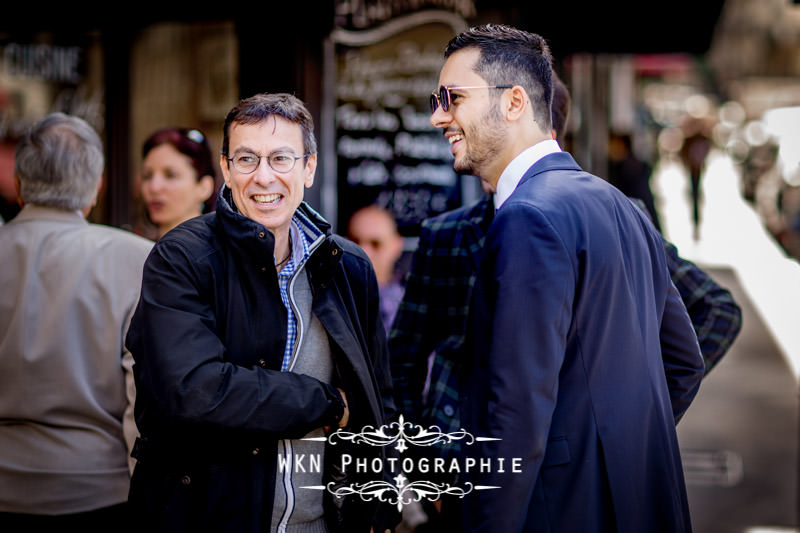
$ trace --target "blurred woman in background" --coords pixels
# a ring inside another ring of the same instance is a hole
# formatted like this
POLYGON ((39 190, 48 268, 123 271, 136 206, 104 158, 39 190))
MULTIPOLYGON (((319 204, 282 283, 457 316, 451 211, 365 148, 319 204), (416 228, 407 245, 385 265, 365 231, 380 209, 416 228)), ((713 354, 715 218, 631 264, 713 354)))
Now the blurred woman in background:
POLYGON ((206 212, 213 210, 216 184, 216 174, 209 144, 204 134, 196 129, 169 127, 153 132, 143 144, 143 165, 141 173, 140 189, 148 220, 157 228, 157 239, 182 222, 206 212))

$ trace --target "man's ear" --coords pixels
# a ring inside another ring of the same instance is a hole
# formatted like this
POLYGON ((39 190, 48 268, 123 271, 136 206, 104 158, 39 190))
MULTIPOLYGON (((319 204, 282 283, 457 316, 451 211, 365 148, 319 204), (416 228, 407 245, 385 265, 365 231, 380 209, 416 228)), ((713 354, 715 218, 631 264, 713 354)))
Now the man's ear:
POLYGON ((226 185, 230 188, 231 187, 230 180, 230 172, 229 163, 226 156, 223 153, 220 157, 220 167, 223 174, 223 180, 226 185))
POLYGON ((516 121, 520 119, 531 106, 530 100, 524 88, 518 85, 514 85, 504 96, 504 109, 507 120, 512 121, 516 121))
POLYGON ((24 204, 21 194, 21 183, 17 175, 15 173, 14 178, 14 183, 16 194, 16 200, 19 206, 23 208, 24 204))
POLYGON ((97 189, 94 200, 93 201, 92 206, 96 205, 97 201, 97 199, 100 195, 105 184, 105 175, 101 174, 100 178, 98 181, 97 189))
POLYGON ((304 169, 304 184, 306 188, 310 188, 314 184, 315 173, 317 166, 317 154, 315 153, 310 155, 304 169))
POLYGON ((97 189, 90 205, 89 205, 80 210, 83 213, 84 217, 88 217, 89 214, 93 208, 97 205, 97 201, 102 191, 104 185, 105 179, 103 174, 98 181, 97 189))

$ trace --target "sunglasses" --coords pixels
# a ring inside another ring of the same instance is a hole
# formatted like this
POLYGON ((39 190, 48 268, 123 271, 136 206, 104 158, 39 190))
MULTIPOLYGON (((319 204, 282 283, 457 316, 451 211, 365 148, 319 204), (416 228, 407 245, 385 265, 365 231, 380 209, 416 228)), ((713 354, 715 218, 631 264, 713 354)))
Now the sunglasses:
POLYGON ((443 85, 438 88, 438 91, 431 92, 430 101, 431 113, 435 113, 436 109, 441 105, 443 111, 447 112, 450 110, 451 98, 451 91, 454 90, 481 89, 509 89, 513 87, 512 85, 473 86, 448 87, 443 85))
POLYGON ((193 141, 198 144, 204 144, 205 140, 205 136, 199 130, 195 129, 181 129, 180 132, 184 134, 185 137, 193 141))

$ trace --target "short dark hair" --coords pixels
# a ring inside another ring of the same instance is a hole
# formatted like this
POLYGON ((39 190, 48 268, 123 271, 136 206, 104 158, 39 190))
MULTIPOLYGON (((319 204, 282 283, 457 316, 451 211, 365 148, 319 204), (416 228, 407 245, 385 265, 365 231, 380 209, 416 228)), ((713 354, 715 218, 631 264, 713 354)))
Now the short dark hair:
POLYGON ((552 119, 552 128, 556 133, 557 140, 563 143, 563 138, 566 132, 571 104, 571 97, 566 85, 554 70, 553 75, 552 119))
POLYGON ((278 116, 301 126, 305 154, 315 154, 317 150, 313 119, 310 113, 302 101, 293 95, 285 93, 261 93, 242 100, 233 108, 229 112, 224 123, 222 154, 227 157, 229 153, 230 131, 233 124, 257 124, 272 116, 278 116))
POLYGON ((552 73, 552 56, 545 39, 538 35, 504 25, 486 24, 471 28, 454 37, 445 48, 444 57, 448 58, 451 54, 466 48, 477 48, 480 52, 480 57, 474 70, 488 83, 494 85, 513 84, 523 86, 532 102, 534 119, 543 131, 551 131, 552 73))

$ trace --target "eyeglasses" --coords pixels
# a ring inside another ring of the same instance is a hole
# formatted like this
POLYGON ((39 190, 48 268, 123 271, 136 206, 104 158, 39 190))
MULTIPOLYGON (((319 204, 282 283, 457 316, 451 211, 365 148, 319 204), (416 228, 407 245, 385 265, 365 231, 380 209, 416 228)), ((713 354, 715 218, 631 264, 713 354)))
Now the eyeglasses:
POLYGON ((237 153, 234 157, 226 157, 227 160, 232 163, 234 168, 240 173, 245 174, 249 174, 255 172, 259 165, 262 158, 266 158, 270 167, 277 172, 282 173, 287 173, 293 170, 297 160, 310 156, 311 154, 305 154, 301 156, 294 156, 293 154, 285 152, 276 152, 266 155, 259 155, 249 152, 237 153))
POLYGON ((431 113, 435 113, 436 110, 440 105, 445 112, 449 111, 451 102, 451 91, 454 90, 481 89, 508 89, 514 87, 511 85, 475 86, 449 87, 441 85, 438 90, 431 93, 430 100, 431 113))

